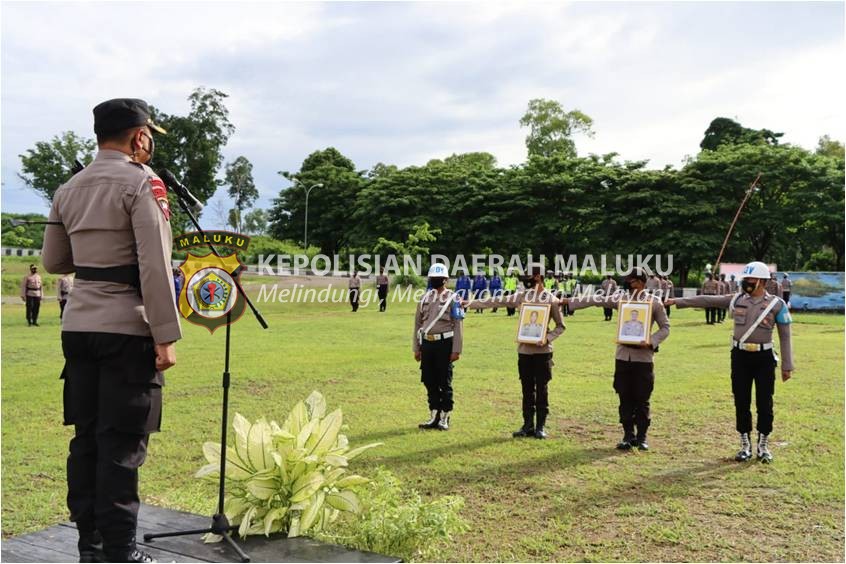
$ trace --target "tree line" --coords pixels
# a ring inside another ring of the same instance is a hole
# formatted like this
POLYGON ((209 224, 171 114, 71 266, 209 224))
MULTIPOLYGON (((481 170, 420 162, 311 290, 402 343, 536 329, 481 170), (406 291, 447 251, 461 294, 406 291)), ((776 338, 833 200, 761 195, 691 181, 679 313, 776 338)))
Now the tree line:
MULTIPOLYGON (((243 155, 223 166, 221 151, 233 130, 221 91, 198 89, 191 94, 191 112, 186 116, 170 116, 157 111, 154 119, 168 129, 170 134, 157 139, 156 162, 182 177, 205 202, 223 185, 234 203, 226 219, 233 228, 292 242, 304 240, 306 191, 308 196, 308 241, 325 254, 372 253, 396 246, 425 224, 438 236, 426 244, 430 252, 450 256, 458 254, 583 255, 673 254, 675 269, 683 284, 688 273, 714 261, 739 204, 755 177, 761 177, 729 242, 723 261, 765 260, 787 270, 844 270, 844 145, 824 135, 813 150, 781 142, 782 132, 747 128, 729 118, 717 117, 706 127, 699 151, 678 168, 649 169, 647 161, 625 161, 616 154, 578 156, 574 137, 593 134, 591 117, 578 110, 567 111, 555 100, 532 99, 519 123, 527 129, 528 160, 518 165, 500 167, 492 154, 481 152, 458 154, 403 168, 380 162, 368 170, 359 170, 351 160, 332 146, 307 155, 298 171, 279 173, 293 185, 283 188, 267 211, 253 208, 258 195, 250 161, 243 155)), ((22 154, 22 179, 48 199, 67 175, 62 173, 72 153, 91 159, 94 143, 67 132, 22 154)), ((186 228, 185 218, 177 218, 174 229, 186 228)))

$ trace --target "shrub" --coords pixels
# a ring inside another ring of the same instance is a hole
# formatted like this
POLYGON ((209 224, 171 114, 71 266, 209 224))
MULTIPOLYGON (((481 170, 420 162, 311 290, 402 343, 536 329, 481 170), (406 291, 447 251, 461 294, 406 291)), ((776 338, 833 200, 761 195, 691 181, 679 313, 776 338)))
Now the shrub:
MULTIPOLYGON (((360 475, 347 475, 349 462, 364 451, 381 443, 350 449, 345 435, 339 433, 342 427, 342 414, 340 408, 325 416, 326 403, 322 395, 315 391, 304 401, 296 404, 281 427, 274 421, 268 422, 263 418, 251 423, 238 413, 234 417, 235 446, 226 448, 226 471, 227 493, 224 505, 224 512, 231 525, 239 525, 240 536, 286 532, 290 538, 309 532, 317 532, 337 518, 340 512, 358 512, 360 505, 355 489, 370 481, 360 475)), ((197 472, 196 477, 215 476, 219 473, 221 444, 208 442, 202 448, 209 463, 197 472)), ((206 542, 221 541, 220 535, 207 534, 206 542)))
POLYGON ((380 469, 372 481, 359 490, 362 509, 360 513, 338 520, 328 529, 317 535, 319 539, 344 545, 351 548, 400 557, 405 561, 422 560, 432 560, 440 544, 451 539, 453 534, 466 530, 467 526, 459 514, 465 500, 458 496, 447 496, 426 503, 415 489, 403 491, 400 481, 389 471, 380 469))

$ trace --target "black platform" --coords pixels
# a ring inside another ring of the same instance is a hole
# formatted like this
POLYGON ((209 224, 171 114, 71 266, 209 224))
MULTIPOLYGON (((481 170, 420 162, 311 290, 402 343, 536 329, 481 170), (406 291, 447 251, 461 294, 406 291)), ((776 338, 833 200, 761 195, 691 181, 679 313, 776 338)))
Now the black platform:
MULTIPOLYGON (((159 539, 149 542, 143 542, 143 533, 161 532, 208 527, 210 523, 209 517, 142 504, 139 514, 138 533, 139 544, 159 562, 238 562, 237 556, 225 543, 205 544, 200 537, 176 537, 159 539)), ((327 544, 303 537, 289 539, 280 535, 273 535, 269 538, 262 536, 250 536, 246 541, 237 540, 254 562, 348 562, 377 563, 400 562, 397 558, 352 550, 340 546, 327 544)), ((42 531, 3 540, 0 546, 0 556, 3 562, 74 562, 78 560, 76 528, 70 523, 54 526, 42 531)))

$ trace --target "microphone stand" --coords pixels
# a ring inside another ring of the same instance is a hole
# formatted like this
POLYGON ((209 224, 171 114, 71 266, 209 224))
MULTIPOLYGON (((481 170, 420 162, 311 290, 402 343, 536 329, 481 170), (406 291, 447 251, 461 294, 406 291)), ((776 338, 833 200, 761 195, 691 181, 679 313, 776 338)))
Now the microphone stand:
MULTIPOLYGON (((226 455, 229 391, 231 377, 230 370, 230 351, 231 309, 227 314, 227 320, 225 338, 225 347, 224 368, 222 376, 223 395, 222 400, 221 433, 221 452, 219 476, 217 513, 212 516, 211 526, 207 528, 160 533, 144 534, 144 541, 150 541, 159 538, 211 533, 222 536, 237 554, 242 562, 250 562, 250 557, 234 540, 230 534, 239 528, 230 524, 224 512, 226 455)), ((243 297, 262 328, 267 329, 268 325, 262 315, 254 306, 239 282, 238 277, 233 275, 233 280, 239 294, 243 297)), ((180 193, 174 191, 181 209, 186 213, 195 227, 205 240, 206 236, 197 219, 180 193)), ((208 243, 209 248, 216 257, 221 256, 212 244, 208 243)))

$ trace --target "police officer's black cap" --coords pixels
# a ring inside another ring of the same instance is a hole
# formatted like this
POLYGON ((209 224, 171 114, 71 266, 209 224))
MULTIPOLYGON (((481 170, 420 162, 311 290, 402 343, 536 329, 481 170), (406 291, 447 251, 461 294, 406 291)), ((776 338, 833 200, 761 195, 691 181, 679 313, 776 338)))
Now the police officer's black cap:
POLYGON ((646 272, 641 267, 637 267, 632 269, 632 271, 626 275, 625 279, 638 279, 645 282, 647 278, 646 272))
POLYGON ((151 120, 149 106, 143 99, 119 98, 105 101, 99 104, 93 109, 94 117, 94 130, 97 135, 105 135, 132 128, 146 125, 160 134, 165 134, 166 130, 157 125, 151 120))

